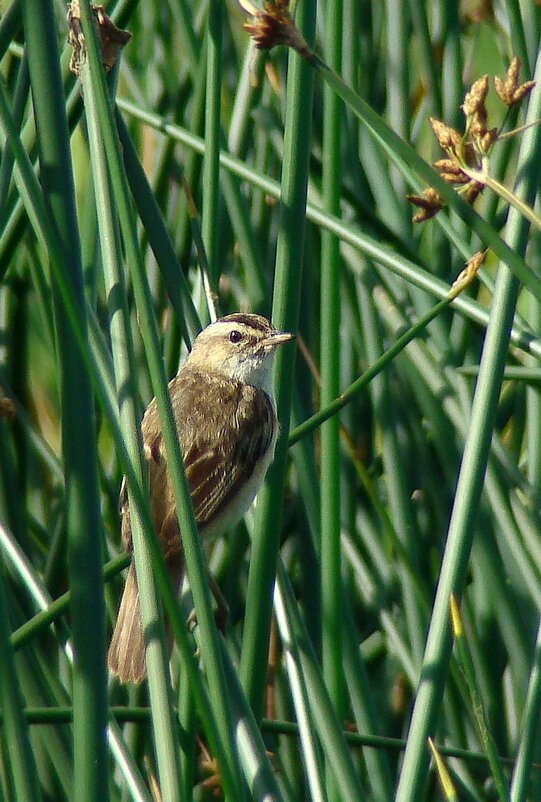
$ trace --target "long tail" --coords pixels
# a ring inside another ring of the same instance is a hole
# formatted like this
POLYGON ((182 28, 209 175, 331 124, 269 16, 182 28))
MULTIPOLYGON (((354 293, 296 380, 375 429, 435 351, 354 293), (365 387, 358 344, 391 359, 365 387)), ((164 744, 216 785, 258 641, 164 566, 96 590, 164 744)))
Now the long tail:
POLYGON ((119 677, 120 681, 124 683, 130 682, 139 683, 146 677, 145 646, 141 623, 139 596, 134 566, 133 562, 129 569, 117 619, 108 654, 108 666, 111 672, 119 677))

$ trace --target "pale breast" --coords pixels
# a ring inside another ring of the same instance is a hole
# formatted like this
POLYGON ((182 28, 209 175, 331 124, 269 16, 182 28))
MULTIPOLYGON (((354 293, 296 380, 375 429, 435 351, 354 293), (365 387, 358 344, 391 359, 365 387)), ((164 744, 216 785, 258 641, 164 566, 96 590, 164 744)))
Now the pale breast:
POLYGON ((239 490, 223 510, 218 520, 212 521, 201 529, 201 533, 208 539, 216 537, 236 524, 248 511, 263 483, 268 469, 274 458, 275 447, 279 429, 277 424, 266 452, 262 455, 256 464, 251 476, 239 490))

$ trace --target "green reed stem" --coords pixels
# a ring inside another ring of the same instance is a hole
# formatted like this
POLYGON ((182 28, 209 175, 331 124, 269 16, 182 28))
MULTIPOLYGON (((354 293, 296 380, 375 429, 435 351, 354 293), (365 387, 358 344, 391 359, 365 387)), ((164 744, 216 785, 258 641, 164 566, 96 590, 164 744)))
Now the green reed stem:
MULTIPOLYGON (((292 377, 294 370, 295 350, 287 346, 280 350, 275 359, 275 375, 277 386, 277 409, 282 428, 276 449, 274 462, 269 471, 266 484, 259 494, 256 516, 256 523, 247 592, 245 625, 240 664, 240 677, 257 720, 261 719, 266 675, 268 643, 276 562, 278 553, 281 512, 287 456, 287 434, 292 395, 292 377)), ((291 53, 288 63, 288 73, 282 187, 272 318, 274 325, 285 330, 296 331, 299 314, 301 280, 304 251, 304 227, 310 142, 313 78, 303 62, 291 53)), ((299 23, 308 40, 312 40, 315 30, 315 3, 310 0, 299 9, 299 23)))
MULTIPOLYGON (((57 288, 53 287, 56 327, 61 360, 62 427, 66 496, 66 526, 68 538, 68 561, 72 594, 71 617, 75 658, 73 672, 74 726, 74 797, 106 801, 108 797, 108 773, 107 746, 104 736, 107 720, 105 657, 105 622, 102 579, 101 526, 97 474, 97 461, 92 386, 81 362, 57 288)), ((23 2, 23 12, 34 109, 39 145, 42 183, 47 211, 58 234, 62 257, 69 266, 68 273, 84 335, 86 331, 82 270, 64 95, 57 49, 53 9, 50 0, 40 0, 39 3, 23 2)))

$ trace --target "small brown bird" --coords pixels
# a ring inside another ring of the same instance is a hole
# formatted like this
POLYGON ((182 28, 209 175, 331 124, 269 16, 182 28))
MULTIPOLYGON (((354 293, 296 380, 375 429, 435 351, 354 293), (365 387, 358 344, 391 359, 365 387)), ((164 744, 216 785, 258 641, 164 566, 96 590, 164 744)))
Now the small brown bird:
MULTIPOLYGON (((202 536, 212 537, 232 526, 244 515, 258 492, 273 457, 279 429, 271 377, 272 360, 277 347, 293 339, 294 335, 276 330, 267 319, 258 315, 237 313, 221 318, 204 329, 194 341, 192 350, 177 375, 168 385, 198 529, 202 536)), ((147 408, 142 423, 144 454, 148 468, 151 510, 155 528, 174 586, 178 587, 182 579, 184 566, 175 502, 168 470, 155 398, 147 408)), ((108 656, 109 669, 123 682, 141 682, 146 675, 145 646, 140 617, 139 596, 133 561, 129 569, 108 656)), ((125 481, 121 491, 122 542, 129 552, 132 548, 130 518, 125 481)))

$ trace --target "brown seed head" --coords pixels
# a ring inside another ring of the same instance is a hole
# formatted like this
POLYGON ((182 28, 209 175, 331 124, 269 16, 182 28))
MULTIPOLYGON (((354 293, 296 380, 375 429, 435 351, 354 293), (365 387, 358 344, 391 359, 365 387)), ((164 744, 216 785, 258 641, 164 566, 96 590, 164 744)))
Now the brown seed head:
MULTIPOLYGON (((105 70, 109 71, 114 65, 121 50, 131 38, 131 32, 117 28, 105 12, 103 5, 91 5, 93 20, 97 31, 102 61, 105 70)), ((73 50, 69 65, 70 70, 78 76, 81 68, 86 59, 86 48, 80 18, 79 0, 74 0, 68 4, 67 20, 68 24, 68 43, 72 46, 73 50)))
POLYGON ((492 146, 497 139, 498 133, 498 128, 493 128, 485 131, 485 132, 480 141, 480 148, 482 152, 486 155, 490 150, 492 146))
POLYGON ((292 48, 304 56, 310 53, 308 46, 296 27, 289 11, 289 0, 266 0, 263 10, 254 9, 251 3, 248 4, 254 21, 244 24, 244 29, 249 33, 258 49, 270 49, 278 45, 284 45, 292 48))
POLYGON ((472 255, 466 264, 466 266, 455 280, 452 285, 449 297, 454 298, 472 282, 476 275, 487 254, 487 250, 479 251, 472 255))
POLYGON ((518 103, 522 101, 531 91, 535 87, 536 82, 532 80, 529 80, 520 85, 514 93, 513 95, 512 102, 513 105, 518 103))
POLYGON ((482 106, 470 116, 468 131, 469 135, 472 140, 477 140, 482 139, 486 132, 487 116, 486 110, 484 106, 482 106))
POLYGON ((442 208, 442 199, 438 192, 432 187, 426 187, 420 195, 406 195, 408 200, 421 210, 413 216, 413 222, 422 222, 431 218, 442 208))
POLYGON ((438 213, 438 209, 423 209, 413 215, 412 220, 413 223, 419 223, 424 222, 432 218, 438 213))
POLYGON ((503 79, 498 76, 494 77, 495 88, 497 93, 504 103, 508 103, 508 102, 518 87, 518 77, 520 72, 521 62, 517 56, 514 56, 503 79))
POLYGON ((460 148, 462 138, 459 132, 443 123, 443 122, 431 117, 430 122, 435 136, 441 148, 448 151, 458 151, 460 148))
POLYGON ((479 268, 484 261, 488 251, 486 248, 485 250, 476 252, 470 258, 467 263, 466 268, 470 271, 477 272, 479 268))
POLYGON ((520 58, 514 56, 506 74, 503 79, 498 76, 494 76, 494 82, 496 91, 501 100, 509 107, 513 106, 522 101, 527 94, 532 90, 535 85, 535 81, 527 81, 521 84, 518 83, 521 64, 520 58))
POLYGON ((480 112, 484 113, 486 120, 486 109, 484 108, 484 104, 488 91, 488 75, 485 75, 475 81, 472 85, 469 92, 465 96, 464 102, 461 107, 465 115, 469 116, 480 112))
POLYGON ((460 184, 468 182, 470 179, 457 162, 451 159, 441 159, 433 163, 434 168, 438 170, 441 176, 446 183, 453 184, 453 183, 460 184))

